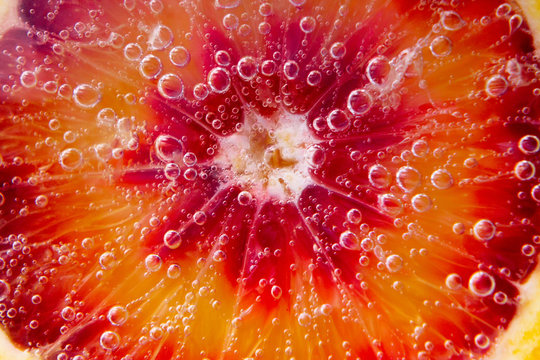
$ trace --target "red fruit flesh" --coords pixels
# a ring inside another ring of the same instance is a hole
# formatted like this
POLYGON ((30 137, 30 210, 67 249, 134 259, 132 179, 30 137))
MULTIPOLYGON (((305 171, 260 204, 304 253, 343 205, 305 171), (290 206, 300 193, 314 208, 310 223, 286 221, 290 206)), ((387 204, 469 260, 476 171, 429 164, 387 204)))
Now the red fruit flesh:
POLYGON ((23 0, 19 4, 21 23, 2 36, 0 131, 0 315, 4 329, 20 347, 35 348, 44 359, 463 359, 478 359, 489 352, 520 306, 519 286, 535 268, 539 243, 538 126, 538 60, 534 54, 531 35, 516 5, 490 0, 445 3, 408 1, 335 2, 298 0, 263 2, 228 0, 178 2, 125 0, 72 2, 23 0))

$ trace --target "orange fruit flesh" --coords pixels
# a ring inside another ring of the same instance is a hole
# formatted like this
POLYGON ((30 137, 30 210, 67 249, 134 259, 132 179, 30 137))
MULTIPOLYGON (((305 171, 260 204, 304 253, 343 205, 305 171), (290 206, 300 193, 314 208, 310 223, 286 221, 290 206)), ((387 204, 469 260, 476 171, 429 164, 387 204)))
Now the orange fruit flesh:
POLYGON ((518 7, 487 0, 435 9, 409 1, 336 4, 327 1, 307 2, 298 7, 283 1, 270 4, 244 3, 230 9, 216 8, 222 1, 184 4, 138 2, 132 10, 128 3, 45 5, 25 0, 20 14, 33 30, 8 29, 3 38, 1 143, 2 245, 0 308, 3 327, 16 345, 37 349, 43 359, 216 359, 263 358, 463 359, 484 357, 511 322, 521 303, 520 286, 535 267, 538 246, 537 129, 538 108, 537 67, 531 34, 518 7), (235 133, 251 150, 261 148, 263 165, 251 170, 249 156, 223 146, 235 133), (291 143, 307 152, 316 145, 318 158, 297 158, 291 143), (254 76, 239 65, 250 55, 257 65, 254 76), (181 48, 189 49, 189 61, 181 66, 181 48), (249 119, 263 128, 238 128, 249 119), (359 103, 351 105, 351 93, 357 89, 359 103), (299 189, 294 180, 294 172, 302 175, 299 189), (281 131, 292 121, 294 132, 281 131))

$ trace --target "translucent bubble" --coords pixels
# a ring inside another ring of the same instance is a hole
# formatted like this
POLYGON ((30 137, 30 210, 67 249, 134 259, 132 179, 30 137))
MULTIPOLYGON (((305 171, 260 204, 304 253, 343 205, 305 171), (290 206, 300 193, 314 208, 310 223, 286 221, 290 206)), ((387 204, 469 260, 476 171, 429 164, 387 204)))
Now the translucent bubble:
POLYGON ((335 109, 328 114, 327 118, 327 123, 330 130, 334 132, 339 132, 347 130, 350 126, 351 123, 349 118, 345 112, 340 109, 335 109))
POLYGON ((240 3, 240 0, 215 0, 215 7, 225 9, 230 9, 238 7, 240 3))
POLYGON ((392 216, 396 216, 400 214, 403 210, 403 206, 401 202, 397 197, 392 194, 384 194, 381 196, 379 196, 378 203, 380 209, 392 216))
POLYGON ((239 20, 237 16, 233 14, 226 14, 223 18, 222 22, 224 27, 229 30, 233 30, 237 28, 239 23, 239 20))
POLYGON ((157 78, 157 77, 161 72, 162 68, 162 64, 160 59, 153 55, 146 55, 141 61, 139 65, 139 72, 144 78, 151 79, 157 78))
POLYGON ((454 291, 459 290, 462 286, 462 280, 461 276, 455 273, 450 273, 446 278, 445 283, 446 285, 449 289, 454 291))
POLYGON ((207 217, 207 215, 202 211, 198 211, 194 213, 193 218, 194 222, 198 225, 202 225, 206 223, 207 217))
POLYGON ((355 224, 360 224, 360 223, 362 219, 362 214, 360 210, 356 208, 351 208, 347 213, 347 219, 350 223, 355 224))
POLYGON ((183 145, 180 140, 170 135, 159 135, 154 142, 154 148, 156 152, 156 156, 163 162, 179 162, 182 157, 183 149, 183 145))
POLYGON ((526 244, 522 246, 521 253, 525 256, 530 257, 536 254, 534 253, 536 252, 534 246, 529 244, 526 244))
POLYGON ((351 250, 358 250, 360 247, 360 242, 356 234, 348 230, 346 230, 340 234, 339 241, 339 243, 343 248, 351 250))
POLYGON ((115 263, 116 259, 113 253, 108 251, 100 255, 99 260, 99 262, 102 268, 106 270, 112 268, 115 263))
POLYGON ((386 260, 385 264, 387 269, 391 272, 396 272, 402 269, 403 267, 403 259, 398 255, 394 254, 387 257, 386 260))
POLYGON ((372 166, 371 166, 369 170, 368 177, 370 184, 375 187, 380 189, 388 187, 390 183, 390 172, 382 165, 377 164, 372 166))
POLYGON ((496 304, 503 305, 507 303, 508 297, 505 292, 499 291, 494 294, 493 298, 496 304))
POLYGON ((169 163, 165 166, 164 171, 165 177, 170 180, 174 180, 178 178, 180 176, 181 172, 180 167, 175 163, 169 163))
POLYGON ((285 76, 288 80, 294 80, 298 76, 300 68, 297 62, 293 60, 288 60, 284 63, 283 68, 283 72, 285 76))
POLYGON ((104 108, 99 111, 99 112, 97 116, 97 125, 101 127, 111 127, 115 125, 117 120, 117 116, 115 112, 112 108, 104 108))
POLYGON ((217 250, 213 253, 212 258, 214 262, 221 262, 226 261, 227 257, 227 255, 225 251, 221 250, 217 250))
POLYGON ((120 343, 120 338, 116 332, 112 331, 106 331, 101 334, 100 339, 100 344, 103 349, 111 351, 116 349, 119 347, 120 343))
POLYGON ((139 44, 133 43, 128 43, 124 48, 124 56, 127 60, 132 61, 139 61, 142 55, 142 49, 139 44))
POLYGON ((163 50, 171 44, 173 40, 173 34, 170 28, 164 25, 157 25, 150 34, 149 39, 149 45, 152 50, 163 50))
POLYGON ((214 58, 215 58, 216 63, 220 66, 229 66, 231 62, 231 58, 228 52, 224 50, 220 50, 218 51, 217 51, 214 58))
POLYGON ((60 314, 63 320, 64 319, 66 321, 72 321, 75 319, 76 313, 74 309, 70 306, 67 306, 62 309, 60 314))
POLYGON ((366 72, 369 82, 375 85, 379 86, 384 85, 387 80, 391 70, 390 64, 387 58, 383 56, 377 56, 369 61, 366 68, 366 72))
POLYGON ((252 196, 250 192, 246 191, 242 191, 238 194, 237 199, 238 203, 241 205, 249 205, 251 202, 253 197, 252 196))
POLYGON ((163 239, 164 245, 171 249, 175 249, 179 247, 182 243, 182 239, 180 235, 177 231, 173 230, 169 230, 164 234, 163 239))
POLYGON ((155 14, 160 14, 164 7, 163 4, 161 0, 150 0, 149 6, 151 11, 155 14))
POLYGON ((191 57, 190 53, 185 47, 181 46, 176 46, 171 49, 169 53, 169 60, 170 60, 172 64, 178 67, 184 67, 188 65, 191 59, 191 57))
POLYGON ((161 268, 162 264, 162 260, 160 256, 156 254, 149 254, 145 259, 145 266, 148 272, 155 272, 159 270, 161 268))
POLYGON ((36 197, 35 202, 36 206, 40 208, 44 208, 48 203, 48 199, 46 195, 40 195, 36 197))
POLYGON ((209 89, 207 85, 202 83, 199 83, 195 85, 193 89, 193 96, 198 100, 204 100, 209 94, 209 89))
POLYGON ((194 168, 189 168, 185 170, 184 174, 184 178, 189 181, 192 181, 196 179, 198 173, 197 172, 194 168))
POLYGON ((532 162, 525 160, 524 160, 517 162, 514 168, 514 175, 520 180, 528 180, 532 179, 535 175, 535 166, 532 162))
POLYGON ((193 166, 197 163, 197 159, 196 155, 192 152, 186 152, 186 153, 183 158, 183 161, 185 165, 190 167, 193 166))
POLYGON ((324 150, 321 146, 317 145, 311 145, 306 151, 305 157, 307 162, 309 166, 313 168, 317 168, 323 165, 326 159, 326 154, 324 150))
POLYGON ((449 55, 452 51, 452 46, 453 48, 452 42, 448 37, 444 36, 437 36, 431 41, 430 46, 430 50, 433 55, 437 57, 443 57, 449 55))
POLYGON ((362 89, 357 89, 352 91, 349 95, 348 99, 347 106, 350 112, 355 115, 362 115, 366 113, 370 110, 373 103, 372 96, 366 91, 362 89))
POLYGON ((224 69, 219 67, 211 70, 208 75, 208 84, 212 90, 217 93, 224 93, 229 89, 231 84, 231 80, 228 72, 224 69))
POLYGON ((489 337, 484 334, 480 333, 475 336, 474 341, 476 346, 481 349, 487 349, 490 345, 490 341, 489 337))
POLYGON ((493 277, 489 274, 483 271, 477 271, 470 277, 469 282, 469 290, 476 295, 483 297, 488 296, 492 294, 495 288, 495 281, 493 277))
POLYGON ((270 76, 274 74, 277 68, 277 67, 276 63, 272 60, 265 60, 261 65, 261 74, 265 76, 270 76))
POLYGON ((83 108, 93 108, 99 103, 101 99, 101 95, 100 91, 91 85, 87 84, 81 84, 74 89, 73 94, 73 99, 77 105, 83 108))
POLYGON ((5 197, 2 192, 1 194, 0 192, 0 206, 2 206, 5 202, 5 197))
POLYGON ((531 196, 536 202, 540 202, 540 184, 536 184, 531 190, 531 196))
POLYGON ((262 16, 269 16, 273 14, 273 8, 271 4, 266 2, 264 3, 262 3, 259 7, 259 14, 262 16))
POLYGON ((68 148, 60 153, 59 158, 59 162, 63 169, 68 170, 66 171, 71 171, 75 170, 80 167, 83 161, 83 156, 80 150, 73 148, 68 148))
POLYGON ((20 76, 20 81, 22 86, 29 88, 35 87, 37 83, 37 79, 35 73, 32 71, 24 71, 20 76))
POLYGON ((345 45, 341 42, 336 42, 331 45, 330 50, 330 54, 333 59, 338 60, 342 59, 345 55, 346 53, 346 49, 345 45))
POLYGON ((178 99, 183 96, 184 86, 183 82, 177 75, 168 73, 164 75, 159 79, 158 84, 158 91, 164 98, 169 99, 178 99))
POLYGON ((540 140, 537 136, 533 135, 527 135, 522 137, 519 141, 518 146, 521 151, 525 154, 530 155, 528 154, 533 154, 539 151, 540 147, 540 140))
POLYGON ((428 195, 424 194, 417 194, 413 196, 411 200, 411 204, 414 210, 421 213, 425 212, 431 209, 432 207, 432 201, 430 197, 428 195))
POLYGON ((298 317, 298 322, 300 326, 305 327, 310 326, 312 322, 312 316, 305 312, 302 312, 298 317))
POLYGON ((181 267, 177 264, 172 264, 168 267, 167 272, 167 276, 171 279, 175 279, 179 277, 181 273, 181 267))
POLYGON ((484 241, 488 241, 492 239, 495 235, 496 231, 496 226, 491 221, 486 219, 483 219, 476 222, 473 227, 473 233, 475 237, 479 240, 484 241))
POLYGON ((238 61, 237 66, 238 73, 240 77, 244 80, 248 81, 253 79, 256 76, 257 72, 257 63, 255 59, 253 57, 249 56, 245 56, 238 61))
POLYGON ((271 30, 271 26, 270 23, 266 22, 261 22, 258 27, 259 33, 263 34, 264 35, 269 34, 271 30))
POLYGON ((127 310, 123 307, 118 305, 110 308, 107 314, 107 318, 112 325, 116 326, 120 326, 124 324, 127 320, 128 318, 128 314, 127 310))
POLYGON ((465 22, 457 12, 453 11, 444 11, 441 15, 441 22, 443 26, 443 28, 449 31, 456 31, 464 27, 466 23, 465 22))
POLYGON ((278 285, 273 285, 270 291, 271 294, 274 299, 279 299, 282 295, 282 291, 281 287, 277 286, 278 285))
POLYGON ((317 24, 315 18, 314 18, 310 16, 304 16, 300 21, 300 29, 305 33, 309 33, 313 32, 317 24))
POLYGON ((496 12, 497 17, 502 17, 506 16, 510 13, 512 9, 510 5, 507 3, 503 3, 497 7, 496 12))
POLYGON ((306 79, 307 84, 310 86, 315 86, 319 85, 322 80, 322 74, 320 71, 316 70, 311 70, 313 71, 310 71, 306 79))
POLYGON ((411 192, 417 188, 420 185, 421 177, 420 173, 415 168, 408 166, 404 166, 399 169, 396 175, 397 184, 403 191, 407 192, 411 192))
POLYGON ((447 170, 443 169, 439 169, 435 171, 434 171, 431 176, 431 181, 432 185, 438 189, 444 190, 449 188, 452 187, 453 183, 453 178, 452 176, 447 170))
POLYGON ((9 295, 11 291, 11 288, 9 284, 5 281, 4 280, 0 280, 0 301, 2 301, 6 299, 9 295))
POLYGON ((507 92, 508 86, 508 82, 503 76, 499 75, 495 75, 486 80, 485 90, 488 95, 492 97, 497 97, 502 95, 507 92))

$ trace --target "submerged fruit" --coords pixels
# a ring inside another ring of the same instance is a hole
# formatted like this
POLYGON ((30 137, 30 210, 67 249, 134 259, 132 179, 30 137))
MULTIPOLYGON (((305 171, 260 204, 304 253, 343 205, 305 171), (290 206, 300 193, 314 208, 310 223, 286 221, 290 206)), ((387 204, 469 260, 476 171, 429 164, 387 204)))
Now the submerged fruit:
POLYGON ((19 2, 20 21, 2 36, 0 146, 0 318, 10 340, 48 360, 110 359, 479 359, 491 353, 522 305, 521 287, 535 267, 540 240, 538 166, 539 65, 529 29, 517 4, 488 0, 464 2, 380 1, 363 2, 299 1, 85 1, 75 2, 23 0, 19 2))

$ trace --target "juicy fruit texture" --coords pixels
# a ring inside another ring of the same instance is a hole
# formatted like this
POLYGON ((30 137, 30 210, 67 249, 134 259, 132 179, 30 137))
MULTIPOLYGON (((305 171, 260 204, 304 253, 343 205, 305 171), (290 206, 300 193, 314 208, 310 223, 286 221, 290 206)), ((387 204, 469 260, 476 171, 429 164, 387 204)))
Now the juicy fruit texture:
POLYGON ((441 2, 296 0, 265 2, 233 0, 171 2, 158 0, 90 1, 71 2, 26 0, 20 2, 20 25, 6 32, 1 40, 0 197, 0 315, 4 329, 19 346, 36 349, 45 360, 115 359, 477 359, 487 354, 512 320, 520 304, 519 286, 535 267, 540 239, 538 161, 539 66, 528 27, 516 4, 490 0, 441 2))

